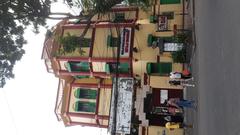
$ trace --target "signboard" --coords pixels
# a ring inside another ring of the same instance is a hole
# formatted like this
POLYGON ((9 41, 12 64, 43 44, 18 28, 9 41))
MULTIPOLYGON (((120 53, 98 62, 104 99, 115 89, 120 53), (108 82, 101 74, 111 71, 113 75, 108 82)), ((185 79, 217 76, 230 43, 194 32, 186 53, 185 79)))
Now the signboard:
POLYGON ((129 56, 130 52, 131 38, 131 28, 123 28, 121 35, 120 51, 120 56, 129 56))
POLYGON ((158 16, 158 31, 164 31, 168 30, 168 21, 167 16, 158 16))
MULTIPOLYGON (((133 90, 133 86, 134 84, 133 78, 118 78, 118 91, 113 85, 113 91, 111 103, 111 109, 109 126, 110 133, 111 132, 122 134, 130 134, 131 124, 132 103, 133 90), (115 93, 118 92, 117 95, 118 95, 117 98, 113 95, 117 94, 115 93), (117 102, 117 104, 115 107, 114 103, 117 102), (114 132, 113 129, 114 127, 116 127, 114 132), (116 121, 113 120, 115 119, 116 121), (115 111, 117 112, 114 112, 115 111)), ((116 79, 115 78, 113 82, 115 86, 116 80, 116 79)))
POLYGON ((164 43, 164 51, 173 52, 174 51, 178 51, 183 49, 183 43, 164 43))

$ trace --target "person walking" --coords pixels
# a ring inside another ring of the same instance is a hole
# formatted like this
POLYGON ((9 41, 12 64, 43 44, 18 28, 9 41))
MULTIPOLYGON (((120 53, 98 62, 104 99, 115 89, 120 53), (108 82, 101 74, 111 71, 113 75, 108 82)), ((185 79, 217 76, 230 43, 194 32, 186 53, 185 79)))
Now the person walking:
POLYGON ((167 105, 173 106, 179 108, 192 108, 196 109, 196 105, 194 100, 188 100, 176 98, 171 98, 166 101, 167 103, 167 105))

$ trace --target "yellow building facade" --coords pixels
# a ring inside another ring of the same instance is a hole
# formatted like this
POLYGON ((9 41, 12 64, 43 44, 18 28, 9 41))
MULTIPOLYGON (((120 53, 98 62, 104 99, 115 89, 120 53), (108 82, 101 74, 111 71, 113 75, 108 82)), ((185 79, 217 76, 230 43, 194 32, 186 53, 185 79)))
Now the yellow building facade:
MULTIPOLYGON (((55 113, 57 114, 58 119, 63 121, 66 126, 76 125, 91 126, 104 128, 108 128, 110 116, 111 98, 113 83, 112 79, 116 77, 124 77, 133 78, 141 83, 134 86, 135 94, 139 93, 137 87, 149 86, 151 93, 160 93, 167 90, 170 93, 179 93, 175 95, 169 94, 177 96, 182 94, 182 87, 169 85, 169 73, 173 71, 183 71, 183 64, 179 63, 174 63, 172 57, 171 52, 176 50, 176 45, 172 40, 178 30, 183 29, 183 0, 161 0, 152 4, 151 8, 144 11, 137 7, 129 6, 117 6, 112 8, 110 12, 103 15, 93 17, 90 25, 83 21, 79 22, 75 20, 64 20, 59 23, 51 30, 46 38, 44 45, 42 58, 44 59, 48 71, 54 73, 59 79, 59 92, 56 101, 55 113), (66 45, 67 41, 71 39, 80 43, 71 51, 66 51, 73 49, 66 45), (87 29, 86 34, 80 38, 81 34, 87 29)), ((157 134, 166 129, 162 125, 154 124, 143 125, 139 124, 139 130, 138 134, 157 134), (149 129, 139 132, 143 128, 149 129)), ((179 135, 183 133, 181 129, 174 131, 166 131, 166 135, 174 134, 179 135)), ((161 100, 161 96, 155 99, 161 100)), ((139 114, 134 114, 140 118, 139 114)))

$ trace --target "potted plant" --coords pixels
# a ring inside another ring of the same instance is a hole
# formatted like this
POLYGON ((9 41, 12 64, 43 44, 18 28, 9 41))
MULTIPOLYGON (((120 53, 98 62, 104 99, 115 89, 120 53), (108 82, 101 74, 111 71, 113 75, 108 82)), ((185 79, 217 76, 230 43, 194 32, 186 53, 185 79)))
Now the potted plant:
POLYGON ((62 45, 63 51, 63 53, 71 53, 75 51, 77 49, 79 50, 79 54, 82 55, 84 55, 85 52, 81 47, 81 41, 83 41, 82 43, 85 44, 84 40, 81 40, 80 37, 78 37, 74 35, 70 35, 70 33, 67 33, 67 36, 63 36, 58 38, 58 42, 62 45))

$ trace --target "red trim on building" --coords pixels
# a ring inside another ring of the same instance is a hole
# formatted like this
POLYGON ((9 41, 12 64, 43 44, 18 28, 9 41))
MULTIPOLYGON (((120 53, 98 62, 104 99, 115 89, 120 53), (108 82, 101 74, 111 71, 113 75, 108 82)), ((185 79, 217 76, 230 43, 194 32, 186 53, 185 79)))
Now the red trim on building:
POLYGON ((147 85, 148 83, 148 77, 147 73, 144 73, 143 79, 144 85, 147 85))
MULTIPOLYGON (((135 22, 132 18, 131 20, 125 20, 128 22, 128 21, 132 23, 113 23, 110 22, 106 23, 102 23, 92 24, 91 23, 90 28, 96 27, 97 28, 104 28, 119 27, 133 27, 135 26, 135 22)), ((82 29, 86 27, 88 25, 86 24, 73 24, 75 25, 71 24, 67 24, 61 27, 64 29, 82 29)))
POLYGON ((133 55, 133 50, 132 52, 134 44, 134 39, 135 31, 133 26, 131 29, 131 37, 130 41, 131 39, 130 44, 131 42, 130 47, 130 56, 132 59, 133 55))
POLYGON ((60 87, 61 82, 60 84, 61 80, 59 78, 58 87, 57 94, 55 103, 55 107, 54 112, 59 122, 61 119, 57 113, 58 103, 58 99, 59 101, 58 97, 59 99, 60 87))
MULTIPOLYGON (((121 73, 117 76, 120 77, 132 77, 132 75, 128 73, 121 73)), ((111 74, 112 77, 115 77, 117 75, 115 74, 111 74)))
MULTIPOLYGON (((91 58, 93 54, 94 43, 95 41, 95 36, 96 28, 94 27, 92 31, 92 37, 91 40, 92 38, 91 43, 89 54, 90 59, 91 58)), ((90 72, 93 73, 93 65, 90 61, 89 66, 90 64, 90 72)))
POLYGON ((56 61, 57 63, 58 69, 61 69, 61 66, 60 61, 56 61))
POLYGON ((133 62, 131 61, 129 61, 130 69, 130 73, 132 77, 133 75, 133 62))
POLYGON ((60 70, 59 73, 61 75, 71 75, 72 76, 79 75, 86 76, 84 75, 88 76, 92 74, 89 72, 69 72, 66 70, 60 70))
MULTIPOLYGON (((117 75, 113 74, 108 74, 105 72, 92 72, 94 73, 86 72, 69 72, 65 70, 59 70, 59 75, 69 75, 74 76, 78 75, 85 76, 92 76, 90 75, 97 77, 107 77, 111 76, 115 77, 117 75)), ((133 76, 127 73, 122 73, 118 75, 120 76, 118 77, 130 77, 133 76)))
MULTIPOLYGON (((58 61, 74 61, 89 62, 117 62, 117 59, 115 58, 101 58, 103 57, 99 58, 95 58, 83 57, 78 57, 64 56, 60 56, 56 58, 58 61)), ((120 61, 118 62, 129 62, 129 59, 131 58, 120 58, 120 61)))
POLYGON ((142 135, 145 135, 146 129, 145 127, 142 127, 142 135))
POLYGON ((93 73, 93 66, 91 61, 89 64, 89 66, 90 72, 93 73))
POLYGON ((157 55, 157 63, 160 63, 160 57, 161 56, 157 55))
MULTIPOLYGON (((69 112, 70 100, 71 100, 71 93, 72 93, 72 84, 74 80, 72 80, 72 82, 70 83, 70 88, 69 88, 70 89, 67 94, 68 94, 67 97, 68 99, 67 99, 66 108, 65 109, 67 110, 67 115, 69 117, 68 112, 69 112)), ((70 118, 69 119, 70 119, 70 118)))
POLYGON ((93 53, 93 51, 95 39, 96 28, 94 27, 92 31, 92 37, 91 40, 92 38, 91 43, 89 54, 89 57, 92 57, 93 53))
POLYGON ((87 57, 78 57, 64 56, 60 56, 55 58, 59 61, 77 61, 88 62, 89 60, 89 58, 87 57))
POLYGON ((130 51, 130 57, 131 61, 129 61, 130 67, 130 73, 132 77, 133 75, 133 64, 132 60, 133 56, 133 51, 134 41, 135 31, 134 27, 130 28, 132 29, 131 32, 131 38, 130 51))
POLYGON ((96 117, 96 119, 109 120, 109 116, 105 115, 99 115, 91 114, 81 113, 67 112, 67 115, 75 117, 82 117, 87 118, 91 118, 95 119, 96 117))
MULTIPOLYGON (((91 61, 94 62, 117 62, 117 59, 115 58, 92 58, 91 61)), ((121 58, 120 57, 119 62, 129 62, 129 59, 131 58, 121 58)))
POLYGON ((100 84, 88 83, 73 83, 72 86, 77 87, 90 88, 99 88, 97 87, 104 88, 112 88, 112 84, 102 84, 98 85, 100 84))
POLYGON ((72 122, 71 120, 70 125, 74 126, 75 125, 87 126, 94 127, 104 128, 108 128, 108 125, 98 125, 93 123, 89 123, 77 122, 72 122))
POLYGON ((138 19, 139 15, 139 8, 137 8, 135 18, 135 23, 138 19))
MULTIPOLYGON (((98 90, 96 100, 96 108, 95 115, 98 116, 99 105, 100 97, 100 88, 98 88, 98 90)), ((98 120, 98 119, 97 118, 97 120, 98 120)))
POLYGON ((175 24, 173 26, 173 30, 175 36, 177 33, 177 25, 175 24))

